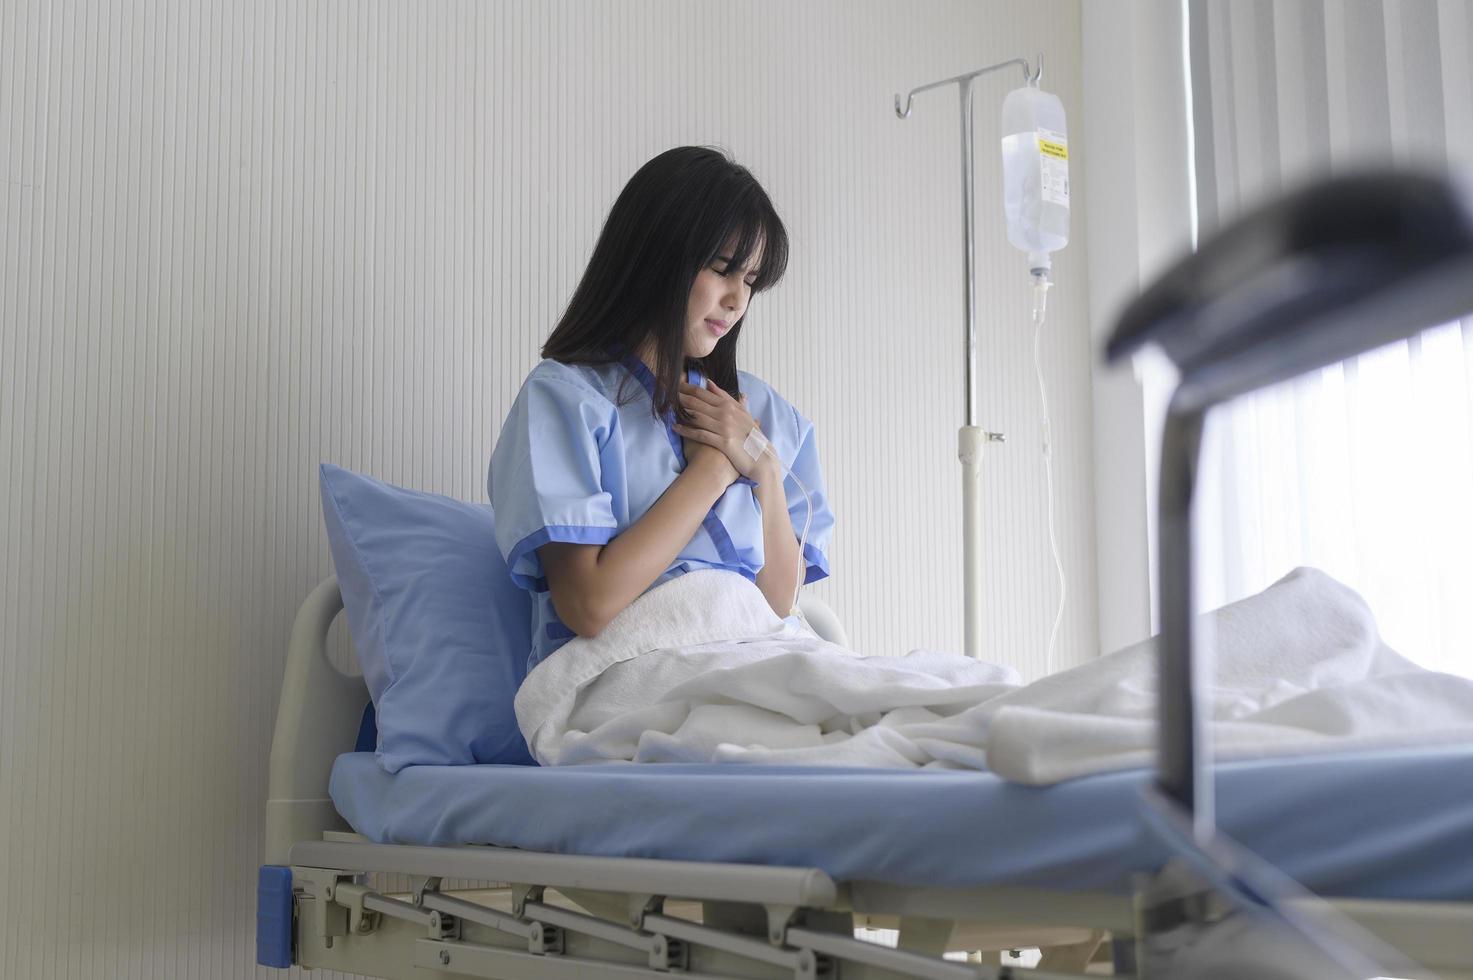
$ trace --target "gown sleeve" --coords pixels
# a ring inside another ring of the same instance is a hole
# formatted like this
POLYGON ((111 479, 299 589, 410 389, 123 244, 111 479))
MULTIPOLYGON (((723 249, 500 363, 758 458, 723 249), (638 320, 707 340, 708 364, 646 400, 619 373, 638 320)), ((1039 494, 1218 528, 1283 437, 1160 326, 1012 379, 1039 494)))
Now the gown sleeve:
MULTIPOLYGON (((828 577, 830 573, 828 550, 832 530, 835 522, 819 460, 814 425, 793 407, 797 430, 797 448, 790 470, 807 490, 812 509, 803 555, 805 566, 804 583, 811 583, 828 577)), ((809 510, 809 505, 795 480, 790 475, 784 482, 788 508, 795 534, 801 537, 809 510)))
POLYGON ((487 486, 494 513, 496 542, 517 585, 532 592, 549 589, 536 548, 551 541, 604 545, 618 533, 612 496, 605 484, 605 452, 617 435, 618 413, 609 400, 589 387, 550 372, 534 372, 523 385, 509 413, 491 457, 487 486))

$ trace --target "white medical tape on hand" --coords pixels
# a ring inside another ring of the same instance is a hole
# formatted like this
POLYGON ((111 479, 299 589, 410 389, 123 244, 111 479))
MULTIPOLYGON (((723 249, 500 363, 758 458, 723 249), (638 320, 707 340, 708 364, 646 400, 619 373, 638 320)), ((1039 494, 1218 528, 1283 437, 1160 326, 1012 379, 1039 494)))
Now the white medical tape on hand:
POLYGON ((759 459, 771 443, 755 425, 751 430, 744 443, 744 449, 753 460, 759 459))

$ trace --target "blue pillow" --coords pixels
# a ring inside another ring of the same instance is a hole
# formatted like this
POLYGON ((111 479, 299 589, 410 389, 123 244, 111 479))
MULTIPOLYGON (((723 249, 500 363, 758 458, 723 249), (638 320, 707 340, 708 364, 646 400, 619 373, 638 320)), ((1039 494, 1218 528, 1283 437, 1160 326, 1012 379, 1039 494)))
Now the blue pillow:
POLYGON ((517 727, 512 699, 526 673, 531 644, 530 594, 515 585, 495 542, 492 507, 401 488, 324 463, 319 472, 326 529, 352 638, 377 715, 379 760, 390 773, 415 764, 535 764, 517 727))

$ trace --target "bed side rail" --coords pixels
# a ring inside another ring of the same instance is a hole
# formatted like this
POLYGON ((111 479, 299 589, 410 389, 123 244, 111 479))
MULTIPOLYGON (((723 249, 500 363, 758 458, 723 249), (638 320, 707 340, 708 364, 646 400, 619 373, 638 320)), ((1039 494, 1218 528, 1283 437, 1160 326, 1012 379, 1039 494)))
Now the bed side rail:
POLYGON ((1183 858, 1156 876, 1136 897, 1143 922, 1172 923, 1138 928, 1140 971, 1144 977, 1184 975, 1182 922, 1204 934, 1223 916, 1199 914, 1205 896, 1219 896, 1264 926, 1234 968, 1246 977, 1272 959, 1279 976, 1427 976, 1426 971, 1300 888, 1296 883, 1215 829, 1209 728, 1204 724, 1202 688, 1212 672, 1210 636, 1201 636, 1192 608, 1193 526, 1199 459, 1207 415, 1218 405, 1266 386, 1349 358, 1473 312, 1473 200, 1469 186, 1434 174, 1383 172, 1332 177, 1261 205, 1226 227, 1161 277, 1123 312, 1106 349, 1112 362, 1154 346, 1177 372, 1162 434, 1158 537, 1162 627, 1159 676, 1158 775, 1142 809, 1148 826, 1183 858))
POLYGON ((326 640, 330 626, 344 605, 335 576, 321 582, 301 605, 292 630, 270 754, 265 864, 287 866, 291 844, 301 840, 320 840, 324 831, 349 829, 330 800, 327 789, 332 765, 338 755, 352 750, 368 694, 362 678, 341 673, 327 657, 326 640))
POLYGON ((799 608, 803 617, 820 638, 850 649, 847 635, 837 614, 822 600, 810 594, 805 593, 799 597, 799 608))
POLYGON ((1123 311, 1107 345, 1107 359, 1117 361, 1151 345, 1158 349, 1178 372, 1164 425, 1161 461, 1159 559, 1162 629, 1159 785, 1164 793, 1192 815, 1197 840, 1208 840, 1214 831, 1210 782, 1204 778, 1209 751, 1199 703, 1201 675, 1210 673, 1210 650, 1192 634, 1192 511, 1205 418, 1213 407, 1263 387, 1335 363, 1473 312, 1473 186, 1436 175, 1387 171, 1332 177, 1259 205, 1187 255, 1123 311))

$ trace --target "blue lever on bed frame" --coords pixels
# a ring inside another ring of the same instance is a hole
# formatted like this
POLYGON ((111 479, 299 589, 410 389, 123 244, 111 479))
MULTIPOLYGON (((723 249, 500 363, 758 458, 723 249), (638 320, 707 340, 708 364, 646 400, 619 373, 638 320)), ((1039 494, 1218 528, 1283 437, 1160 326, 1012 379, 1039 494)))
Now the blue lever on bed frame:
POLYGON ((293 963, 293 889, 291 868, 267 865, 259 868, 258 879, 257 934, 256 938, 257 964, 280 969, 289 969, 293 963))

